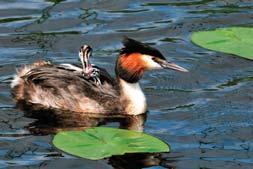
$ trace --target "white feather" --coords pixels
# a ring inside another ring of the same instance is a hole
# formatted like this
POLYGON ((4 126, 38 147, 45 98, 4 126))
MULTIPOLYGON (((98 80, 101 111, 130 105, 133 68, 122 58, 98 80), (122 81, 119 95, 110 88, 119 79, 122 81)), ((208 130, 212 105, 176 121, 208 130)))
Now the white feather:
POLYGON ((144 63, 145 62, 149 69, 161 69, 162 68, 161 65, 156 62, 152 59, 152 56, 148 55, 143 55, 142 60, 143 58, 144 63))
POLYGON ((83 69, 79 67, 75 66, 71 64, 60 64, 61 66, 67 69, 78 71, 83 71, 83 69))
POLYGON ((126 100, 127 99, 128 103, 129 102, 127 107, 126 108, 127 113, 132 115, 136 115, 145 113, 147 108, 146 98, 142 90, 139 85, 139 83, 129 83, 121 79, 120 78, 121 88, 122 86, 122 91, 126 100))
POLYGON ((10 86, 12 87, 10 88, 14 88, 14 87, 19 85, 20 81, 20 77, 16 75, 14 75, 13 81, 12 79, 10 86))

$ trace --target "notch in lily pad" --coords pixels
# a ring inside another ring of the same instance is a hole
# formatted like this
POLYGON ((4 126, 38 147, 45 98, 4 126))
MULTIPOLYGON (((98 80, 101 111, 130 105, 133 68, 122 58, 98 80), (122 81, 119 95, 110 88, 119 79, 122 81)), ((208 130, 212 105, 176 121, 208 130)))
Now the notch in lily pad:
POLYGON ((97 160, 101 159, 115 155, 122 155, 126 153, 150 153, 165 152, 169 152, 170 148, 166 143, 157 138, 147 134, 140 132, 122 129, 111 128, 105 127, 93 127, 95 128, 90 128, 83 131, 66 131, 60 132, 55 136, 53 140, 53 144, 59 149, 69 154, 84 158, 93 160, 97 160))
POLYGON ((207 31, 202 31, 193 33, 191 38, 193 43, 204 48, 212 50, 226 53, 231 54, 248 59, 253 60, 253 28, 247 27, 232 27, 228 28, 220 28, 215 30, 207 31))

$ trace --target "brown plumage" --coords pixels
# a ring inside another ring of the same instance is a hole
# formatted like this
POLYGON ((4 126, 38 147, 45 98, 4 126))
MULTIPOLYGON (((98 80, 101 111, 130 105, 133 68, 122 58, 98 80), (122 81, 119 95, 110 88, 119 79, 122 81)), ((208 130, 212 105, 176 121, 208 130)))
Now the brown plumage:
POLYGON ((112 88, 111 81, 104 81, 102 85, 98 88, 94 83, 83 77, 81 73, 60 69, 56 65, 45 63, 43 65, 41 61, 33 64, 33 65, 22 68, 20 72, 16 75, 21 78, 19 78, 19 85, 15 86, 12 91, 13 91, 14 98, 20 102, 27 102, 33 104, 41 104, 45 106, 46 109, 51 107, 65 110, 69 110, 77 112, 96 113, 108 113, 109 110, 111 113, 120 112, 120 107, 115 107, 115 105, 120 105, 117 98, 118 94, 118 90, 116 88, 112 88))
POLYGON ((128 114, 135 115, 145 113, 147 108, 146 103, 146 99, 138 83, 143 74, 147 70, 154 69, 169 68, 181 71, 186 71, 187 70, 174 64, 167 62, 165 58, 158 50, 147 45, 132 39, 126 38, 123 43, 124 45, 117 60, 115 69, 116 73, 116 81, 103 69, 100 69, 100 75, 99 77, 102 84, 98 85, 89 79, 84 77, 80 71, 76 71, 65 69, 60 66, 44 61, 40 61, 20 69, 11 84, 13 96, 17 101, 32 105, 39 105, 44 108, 53 108, 75 112, 82 113, 111 114, 128 114))

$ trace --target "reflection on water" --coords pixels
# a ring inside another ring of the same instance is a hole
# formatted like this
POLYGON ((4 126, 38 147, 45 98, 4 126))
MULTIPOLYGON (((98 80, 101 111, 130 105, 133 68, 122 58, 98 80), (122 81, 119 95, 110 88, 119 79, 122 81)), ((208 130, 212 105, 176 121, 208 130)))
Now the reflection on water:
POLYGON ((173 169, 175 168, 171 166, 167 166, 163 164, 163 159, 161 154, 157 153, 151 153, 149 154, 129 154, 118 156, 114 156, 109 159, 109 164, 111 165, 116 169, 140 169, 153 166, 163 166, 164 168, 173 169))
POLYGON ((54 109, 44 109, 38 106, 33 106, 29 105, 19 104, 19 108, 23 110, 25 116, 31 118, 38 119, 34 122, 29 124, 26 128, 34 134, 45 135, 50 134, 54 134, 59 131, 68 130, 82 130, 89 127, 93 127, 110 124, 111 123, 118 123, 118 128, 133 130, 143 132, 144 126, 146 120, 147 114, 140 115, 136 116, 122 115, 108 115, 110 116, 95 114, 89 114, 65 111, 54 109))
POLYGON ((204 168, 217 168, 221 169, 242 168, 252 168, 253 162, 253 111, 252 99, 253 87, 252 74, 253 70, 252 62, 225 54, 206 50, 192 44, 190 38, 191 32, 238 25, 252 26, 253 9, 253 0, 179 0, 161 1, 151 0, 147 1, 111 0, 100 1, 62 0, 25 0, 21 1, 13 0, 11 1, 0 1, 0 161, 0 168, 14 167, 49 168, 132 168, 144 168, 148 166, 158 165, 150 168, 185 168, 189 169, 204 168), (107 69, 109 73, 114 74, 114 62, 121 46, 120 41, 124 35, 155 45, 168 59, 190 69, 189 74, 182 74, 171 71, 156 71, 145 74, 141 84, 146 94, 149 108, 149 112, 146 116, 126 117, 98 117, 82 116, 68 112, 33 110, 29 109, 22 110, 16 107, 10 93, 9 83, 16 67, 31 63, 38 59, 46 59, 58 63, 78 63, 77 51, 82 44, 90 44, 94 50, 94 56, 92 62, 107 69), (109 159, 94 161, 76 158, 60 152, 51 145, 52 133, 62 130, 82 129, 89 126, 97 126, 102 125, 140 130, 159 138, 170 144, 172 151, 168 153, 154 154, 136 154, 113 157, 109 159))
MULTIPOLYGON (((117 127, 124 129, 133 130, 143 132, 147 114, 132 116, 115 115, 107 116, 95 114, 82 114, 75 112, 62 111, 54 109, 48 110, 44 110, 39 107, 34 106, 30 106, 19 104, 18 107, 24 111, 26 117, 38 119, 34 122, 24 127, 33 135, 42 135, 55 134, 60 131, 86 130, 86 128, 99 126, 104 125, 108 125, 118 123, 117 127)), ((113 156, 108 159, 108 163, 116 169, 140 169, 146 167, 161 165, 163 160, 161 153, 132 153, 130 154, 121 155, 117 156, 113 156)), ((63 157, 62 153, 55 153, 47 155, 47 157, 63 157)))

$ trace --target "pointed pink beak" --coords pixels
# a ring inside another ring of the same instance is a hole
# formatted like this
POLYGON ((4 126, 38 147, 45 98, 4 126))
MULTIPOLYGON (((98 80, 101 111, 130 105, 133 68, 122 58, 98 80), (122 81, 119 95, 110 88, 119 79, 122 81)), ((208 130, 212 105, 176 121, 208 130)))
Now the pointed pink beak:
POLYGON ((190 72, 188 70, 182 67, 177 65, 174 63, 168 62, 165 60, 163 60, 160 64, 163 68, 167 69, 171 69, 182 72, 190 72))

